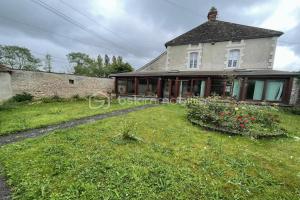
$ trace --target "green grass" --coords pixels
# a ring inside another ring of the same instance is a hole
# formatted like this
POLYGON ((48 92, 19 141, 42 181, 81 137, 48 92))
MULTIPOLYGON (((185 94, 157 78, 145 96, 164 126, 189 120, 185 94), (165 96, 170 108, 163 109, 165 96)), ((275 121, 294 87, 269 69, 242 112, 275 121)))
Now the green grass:
MULTIPOLYGON (((247 137, 238 136, 234 137, 214 132, 206 131, 190 124, 185 117, 185 109, 177 105, 165 105, 132 113, 122 117, 115 117, 94 123, 66 130, 57 131, 50 135, 28 140, 3 147, 0 151, 0 159, 13 189, 14 199, 179 199, 293 199, 299 199, 300 171, 300 142, 292 138, 286 138, 263 140, 254 140, 247 137), (117 136, 124 130, 122 120, 137 123, 134 133, 137 137, 142 138, 142 142, 127 141, 117 136)), ((300 136, 300 117, 282 113, 283 125, 291 135, 300 136)))
MULTIPOLYGON (((29 103, 19 103, 11 105, 5 105, 4 109, 0 110, 0 135, 3 135, 18 131, 27 129, 40 127, 51 124, 54 124, 79 118, 112 111, 122 109, 124 109, 140 105, 142 105, 142 102, 135 102, 129 101, 124 104, 112 103, 109 108, 105 107, 100 107, 92 110, 89 106, 89 100, 79 100, 75 101, 69 100, 68 101, 56 102, 44 103, 40 101, 37 101, 29 103)), ((95 102, 91 104, 95 107, 102 104, 95 102)))

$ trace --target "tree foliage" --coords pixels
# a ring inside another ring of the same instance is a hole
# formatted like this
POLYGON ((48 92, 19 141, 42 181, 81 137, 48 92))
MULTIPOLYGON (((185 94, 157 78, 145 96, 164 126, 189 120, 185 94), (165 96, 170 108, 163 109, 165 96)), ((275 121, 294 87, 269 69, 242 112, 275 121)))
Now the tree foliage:
POLYGON ((52 56, 50 54, 46 54, 45 56, 44 69, 45 71, 50 72, 52 71, 52 56))
POLYGON ((117 56, 113 56, 112 59, 107 55, 104 56, 104 61, 100 54, 98 55, 96 59, 91 58, 88 54, 83 53, 79 52, 72 52, 67 55, 68 59, 70 63, 74 68, 74 73, 78 75, 83 75, 101 77, 108 77, 109 74, 113 73, 117 73, 128 72, 133 71, 133 70, 132 66, 128 63, 123 62, 123 60, 121 56, 115 57, 117 56))
POLYGON ((40 60, 34 57, 31 53, 29 49, 23 47, 15 46, 0 46, 0 64, 8 65, 14 69, 33 70, 38 70, 38 69, 40 65, 40 60))

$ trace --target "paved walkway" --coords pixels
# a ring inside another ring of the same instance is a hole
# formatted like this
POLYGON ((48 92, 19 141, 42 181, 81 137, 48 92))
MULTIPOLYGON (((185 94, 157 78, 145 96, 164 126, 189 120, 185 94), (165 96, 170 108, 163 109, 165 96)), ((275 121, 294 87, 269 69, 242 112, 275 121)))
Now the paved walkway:
MULTIPOLYGON (((0 136, 0 147, 7 144, 12 143, 23 140, 28 138, 32 138, 47 134, 55 130, 69 128, 84 124, 93 122, 107 118, 126 114, 132 112, 141 110, 152 107, 157 106, 157 104, 149 104, 141 106, 126 109, 113 111, 108 113, 105 113, 73 120, 66 122, 54 125, 50 125, 42 128, 27 130, 4 136, 0 136)), ((9 194, 10 194, 10 190, 6 183, 5 178, 6 177, 0 176, 0 200, 6 200, 10 199, 9 194)))

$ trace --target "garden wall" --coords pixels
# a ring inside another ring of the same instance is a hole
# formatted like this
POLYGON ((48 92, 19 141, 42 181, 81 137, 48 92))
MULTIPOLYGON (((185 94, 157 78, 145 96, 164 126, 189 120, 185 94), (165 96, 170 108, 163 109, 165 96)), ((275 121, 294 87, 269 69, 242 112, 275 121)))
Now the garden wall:
POLYGON ((39 72, 17 70, 13 70, 9 73, 5 73, 5 83, 3 86, 4 78, 0 75, 1 90, 6 91, 5 95, 2 94, 3 92, 0 93, 0 100, 5 100, 16 94, 19 94, 25 92, 32 94, 36 98, 48 97, 56 95, 65 98, 71 97, 75 95, 83 96, 92 95, 98 93, 103 93, 107 94, 112 92, 114 87, 114 80, 109 78, 99 78, 66 74, 39 72), (6 77, 10 75, 10 80, 6 77))

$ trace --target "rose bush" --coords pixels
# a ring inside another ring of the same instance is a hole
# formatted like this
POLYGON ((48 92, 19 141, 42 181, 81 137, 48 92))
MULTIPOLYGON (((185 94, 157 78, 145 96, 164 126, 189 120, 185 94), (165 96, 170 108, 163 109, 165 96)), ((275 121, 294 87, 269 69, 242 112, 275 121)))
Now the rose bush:
POLYGON ((234 101, 224 102, 220 98, 216 97, 211 97, 206 99, 200 99, 192 98, 187 100, 186 104, 188 112, 187 117, 190 121, 204 127, 230 133, 236 134, 247 135, 255 137, 273 136, 286 135, 286 131, 279 127, 279 117, 276 113, 277 109, 275 107, 267 106, 260 106, 244 104, 240 104, 234 101))

